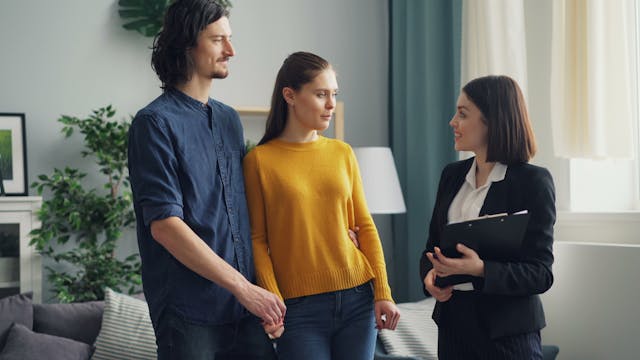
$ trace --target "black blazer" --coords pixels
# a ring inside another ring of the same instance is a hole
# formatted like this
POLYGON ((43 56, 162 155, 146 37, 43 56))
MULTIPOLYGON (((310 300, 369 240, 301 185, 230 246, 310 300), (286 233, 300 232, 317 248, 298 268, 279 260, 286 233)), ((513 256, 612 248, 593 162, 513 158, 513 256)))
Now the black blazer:
MULTIPOLYGON (((523 242, 521 257, 510 262, 485 261, 485 277, 474 280, 474 286, 479 295, 477 299, 481 325, 488 329, 491 338, 537 331, 546 325, 542 304, 538 295, 548 290, 553 283, 552 264, 554 259, 552 251, 553 237, 553 227, 556 219, 554 183, 551 174, 544 168, 525 163, 508 166, 504 179, 491 185, 479 215, 506 213, 511 214, 525 209, 530 213, 530 218, 523 242)), ((425 257, 426 252, 433 252, 434 247, 439 245, 442 232, 448 221, 448 210, 455 196, 460 189, 473 162, 472 158, 447 165, 441 175, 436 201, 431 220, 426 248, 420 258, 420 270, 421 282, 432 267, 432 263, 425 257)), ((432 317, 439 326, 447 321, 448 302, 437 302, 432 317)), ((426 289, 425 294, 430 296, 426 289)))

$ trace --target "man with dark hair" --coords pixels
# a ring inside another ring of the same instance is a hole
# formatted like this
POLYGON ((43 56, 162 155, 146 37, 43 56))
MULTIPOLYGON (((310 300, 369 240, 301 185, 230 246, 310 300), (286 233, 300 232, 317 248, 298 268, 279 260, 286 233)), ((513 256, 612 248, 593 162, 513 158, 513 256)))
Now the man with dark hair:
POLYGON ((234 54, 227 12, 213 0, 177 0, 168 9, 163 28, 154 41, 152 65, 162 83, 163 94, 137 113, 129 133, 129 166, 137 223, 138 242, 141 256, 143 285, 157 339, 159 359, 266 359, 275 356, 261 324, 274 326, 282 325, 286 307, 277 296, 255 285, 250 233, 242 170, 242 159, 245 152, 242 129, 237 112, 230 107, 208 97, 214 79, 224 79, 228 74, 228 61, 234 54))

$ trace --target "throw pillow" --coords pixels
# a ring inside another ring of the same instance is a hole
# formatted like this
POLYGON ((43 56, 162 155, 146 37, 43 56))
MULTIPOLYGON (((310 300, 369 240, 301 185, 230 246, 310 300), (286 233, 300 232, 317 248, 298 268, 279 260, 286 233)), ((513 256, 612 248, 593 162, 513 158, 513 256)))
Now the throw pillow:
POLYGON ((409 356, 427 360, 437 360, 437 354, 438 331, 437 326, 431 318, 431 316, 435 303, 435 298, 429 298, 416 302, 396 304, 401 313, 401 319, 398 324, 395 331, 387 330, 380 330, 379 335, 380 339, 389 355, 398 356, 409 356))
POLYGON ((0 350, 2 350, 5 344, 7 336, 14 322, 24 325, 29 329, 31 329, 33 325, 33 310, 30 292, 25 294, 14 295, 0 299, 0 350))
POLYGON ((8 335, 5 348, 0 354, 0 360, 30 360, 53 359, 80 360, 88 360, 91 355, 91 346, 84 343, 73 340, 46 334, 41 334, 35 333, 23 325, 16 323, 11 329, 8 335))
POLYGON ((85 302, 66 304, 33 304, 33 330, 36 332, 63 337, 83 342, 90 345, 94 344, 100 330, 104 307, 104 302, 100 301, 93 301, 89 302, 85 302))
POLYGON ((96 349, 92 359, 97 360, 151 359, 155 360, 157 356, 156 349, 155 336, 149 315, 148 306, 145 302, 126 295, 117 293, 107 287, 105 291, 105 307, 102 322, 102 326, 96 342, 96 349))

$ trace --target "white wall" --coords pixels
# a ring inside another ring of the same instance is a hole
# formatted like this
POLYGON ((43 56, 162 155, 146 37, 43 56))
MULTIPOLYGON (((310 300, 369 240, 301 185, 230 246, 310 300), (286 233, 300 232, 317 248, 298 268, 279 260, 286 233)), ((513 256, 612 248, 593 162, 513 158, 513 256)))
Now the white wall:
POLYGON ((595 360, 608 359, 627 360, 638 359, 638 336, 640 332, 640 313, 638 309, 640 297, 640 284, 637 279, 640 272, 640 245, 606 245, 589 243, 559 242, 555 244, 554 253, 556 260, 554 267, 555 282, 553 288, 542 296, 548 325, 542 332, 543 343, 552 343, 558 345, 560 349, 558 359, 595 360))
MULTIPOLYGON (((80 165, 76 148, 58 134, 60 127, 56 120, 62 114, 83 116, 96 107, 112 103, 122 116, 134 113, 160 93, 158 82, 149 64, 151 39, 121 28, 122 21, 117 14, 117 0, 67 0, 52 2, 28 0, 4 0, 0 12, 0 111, 26 112, 29 178, 34 179, 36 174, 47 173, 55 166, 80 165)), ((353 146, 388 144, 387 133, 388 14, 386 1, 356 0, 345 2, 334 0, 320 2, 288 0, 269 1, 251 0, 235 0, 231 20, 237 56, 232 61, 229 79, 214 82, 212 96, 233 105, 267 106, 276 72, 286 55, 297 50, 306 50, 318 53, 333 63, 339 74, 340 98, 345 102, 346 138, 353 146)))
MULTIPOLYGON (((38 174, 50 174, 54 167, 72 166, 95 171, 90 160, 80 158, 82 146, 80 136, 64 141, 57 118, 63 114, 83 117, 98 107, 113 103, 120 117, 132 115, 160 93, 159 84, 150 66, 150 48, 152 40, 122 28, 116 0, 62 0, 58 1, 4 0, 0 6, 0 112, 22 112, 26 114, 26 127, 29 183, 35 180, 38 174)), ((316 52, 334 64, 339 76, 340 100, 345 102, 345 124, 346 140, 355 146, 388 145, 387 103, 388 45, 388 10, 386 0, 316 1, 282 0, 234 0, 231 18, 234 43, 237 53, 231 64, 231 74, 227 79, 215 82, 210 95, 231 105, 246 106, 267 106, 277 70, 287 54, 300 50, 316 52)), ((135 240, 130 233, 121 249, 122 254, 137 251, 135 240)), ((390 228, 384 218, 379 225, 383 237, 388 237, 390 228)), ((96 176, 94 182, 103 180, 96 176)))

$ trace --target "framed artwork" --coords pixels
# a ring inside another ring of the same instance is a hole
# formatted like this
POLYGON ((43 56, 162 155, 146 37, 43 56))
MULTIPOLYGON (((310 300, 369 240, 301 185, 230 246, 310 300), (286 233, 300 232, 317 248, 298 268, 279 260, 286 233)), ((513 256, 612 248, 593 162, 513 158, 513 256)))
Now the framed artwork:
POLYGON ((22 113, 0 113, 0 181, 0 194, 13 195, 27 195, 28 190, 27 183, 27 168, 25 122, 25 115, 22 113))

